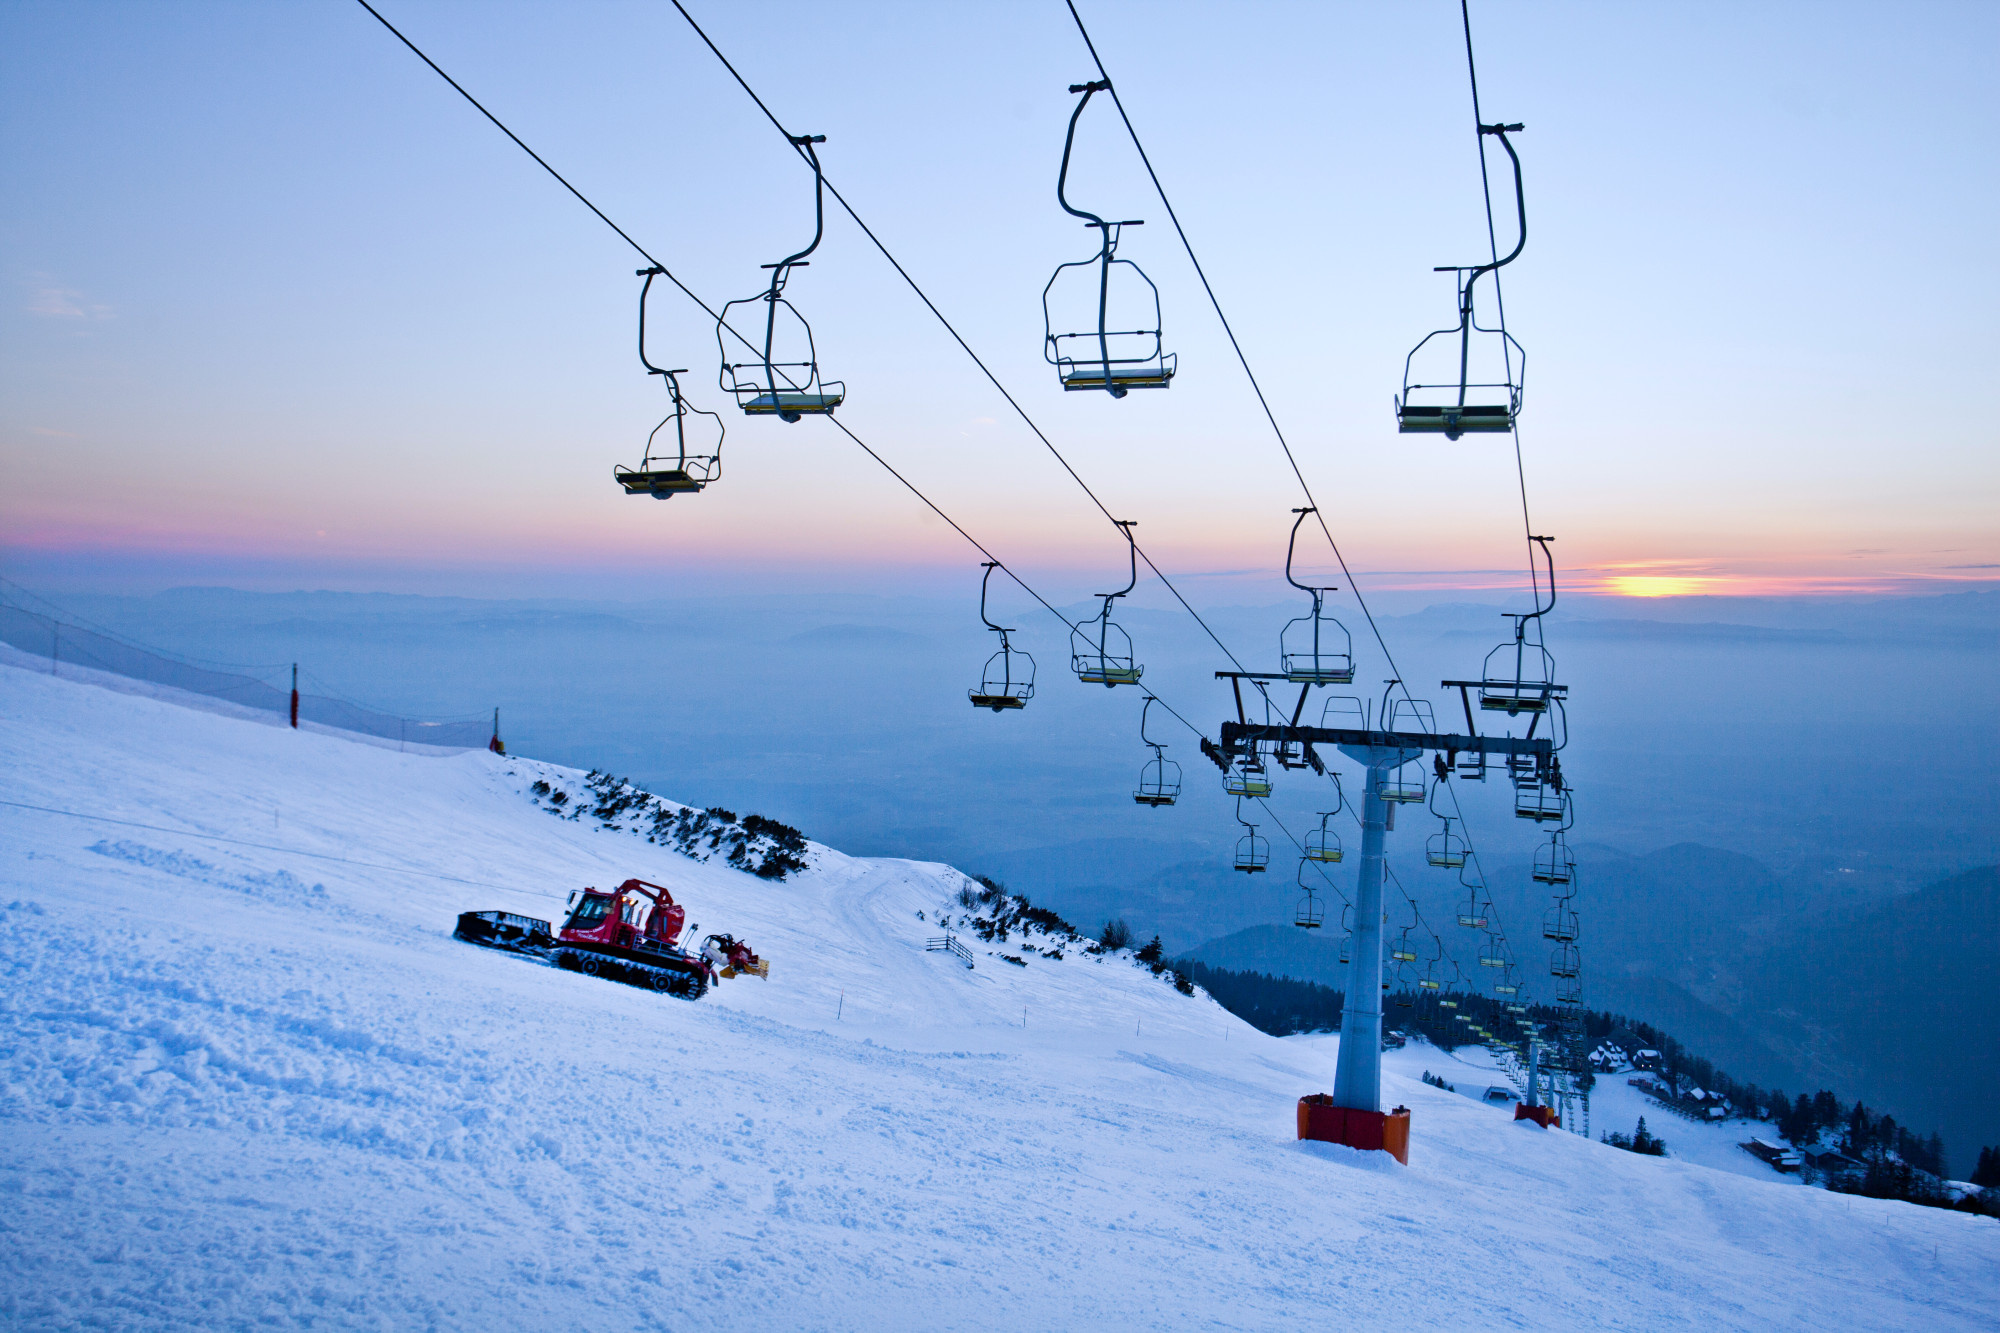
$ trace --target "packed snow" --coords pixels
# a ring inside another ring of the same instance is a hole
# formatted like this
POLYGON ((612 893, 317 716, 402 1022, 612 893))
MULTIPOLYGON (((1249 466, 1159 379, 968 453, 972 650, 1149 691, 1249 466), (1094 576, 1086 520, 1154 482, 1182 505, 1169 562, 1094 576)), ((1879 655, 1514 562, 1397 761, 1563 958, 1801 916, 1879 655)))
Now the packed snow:
MULTIPOLYGON (((1749 1159, 1720 1171, 1671 1117, 1656 1126, 1678 1155, 1654 1160, 1510 1120, 1510 1111, 1420 1083, 1452 1057, 1422 1046, 1391 1055, 1385 1096, 1413 1108, 1411 1162, 1295 1139, 1295 1099, 1331 1087, 1335 1039, 1270 1039, 1118 955, 968 939, 976 966, 924 948, 967 880, 948 866, 807 850, 807 871, 769 881, 538 806, 534 781, 578 790, 582 774, 485 752, 420 756, 0 663, 0 905, 0 1121, 0 1317, 9 1327, 870 1328, 1294 1327, 1309 1321, 1365 1326, 1993 1328, 2000 1305, 2000 1227, 1988 1219, 1797 1188, 1749 1159), (668 885, 700 927, 745 937, 772 966, 690 1003, 468 945, 450 935, 459 910, 493 908, 556 919, 569 890, 635 876, 668 885)), ((1598 1128, 1630 1126, 1601 1102, 1598 1128)))

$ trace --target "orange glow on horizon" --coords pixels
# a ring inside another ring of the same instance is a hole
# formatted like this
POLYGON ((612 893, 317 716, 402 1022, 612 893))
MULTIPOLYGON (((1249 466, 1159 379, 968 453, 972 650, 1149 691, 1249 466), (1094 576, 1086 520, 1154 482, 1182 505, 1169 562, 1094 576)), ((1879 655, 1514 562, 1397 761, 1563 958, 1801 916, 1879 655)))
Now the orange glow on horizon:
POLYGON ((1614 575, 1603 579, 1602 590, 1616 595, 1638 598, 1652 598, 1693 595, 1705 591, 1714 580, 1706 577, 1663 575, 1614 575))

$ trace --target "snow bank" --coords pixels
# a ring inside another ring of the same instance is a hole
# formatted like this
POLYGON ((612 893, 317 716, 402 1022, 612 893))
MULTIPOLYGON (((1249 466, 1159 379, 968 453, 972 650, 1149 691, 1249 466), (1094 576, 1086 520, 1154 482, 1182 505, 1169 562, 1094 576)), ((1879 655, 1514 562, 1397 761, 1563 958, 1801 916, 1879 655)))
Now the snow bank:
POLYGON ((1620 1153, 1427 1086, 1393 1060, 1386 1090, 1415 1111, 1411 1164, 1292 1138, 1295 1098, 1331 1086, 1334 1043, 1272 1040, 1116 957, 1048 956, 971 940, 976 968, 922 948, 964 878, 946 866, 808 851, 809 870, 775 883, 537 807, 532 782, 581 783, 580 774, 481 752, 423 758, 0 666, 0 1100, 0 1317, 11 1327, 723 1328, 1284 1327, 1330 1316, 1359 1325, 1991 1327, 2000 1292, 2000 1230, 1992 1222, 1620 1153), (700 927, 745 936, 773 966, 689 1004, 470 947, 449 937, 458 910, 491 907, 553 918, 569 889, 635 876, 670 885, 700 927))

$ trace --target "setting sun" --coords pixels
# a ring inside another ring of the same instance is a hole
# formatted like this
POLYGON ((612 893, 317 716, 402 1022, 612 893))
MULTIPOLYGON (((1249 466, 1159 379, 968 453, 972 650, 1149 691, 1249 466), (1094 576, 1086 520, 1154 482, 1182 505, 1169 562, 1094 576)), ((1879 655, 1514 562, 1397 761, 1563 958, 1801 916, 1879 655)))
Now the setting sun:
POLYGON ((1690 595, 1702 591, 1712 580, 1700 577, 1660 575, 1618 575, 1605 580, 1605 590, 1616 595, 1644 598, 1690 595))

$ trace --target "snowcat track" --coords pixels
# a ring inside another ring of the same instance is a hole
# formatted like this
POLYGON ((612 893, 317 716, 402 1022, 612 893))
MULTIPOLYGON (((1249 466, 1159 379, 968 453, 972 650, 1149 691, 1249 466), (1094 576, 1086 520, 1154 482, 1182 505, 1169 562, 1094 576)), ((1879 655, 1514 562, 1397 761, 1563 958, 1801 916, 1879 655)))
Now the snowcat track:
POLYGON ((705 970, 663 966, 628 957, 565 945, 554 952, 553 963, 557 967, 624 983, 689 1000, 701 999, 709 986, 705 970))

